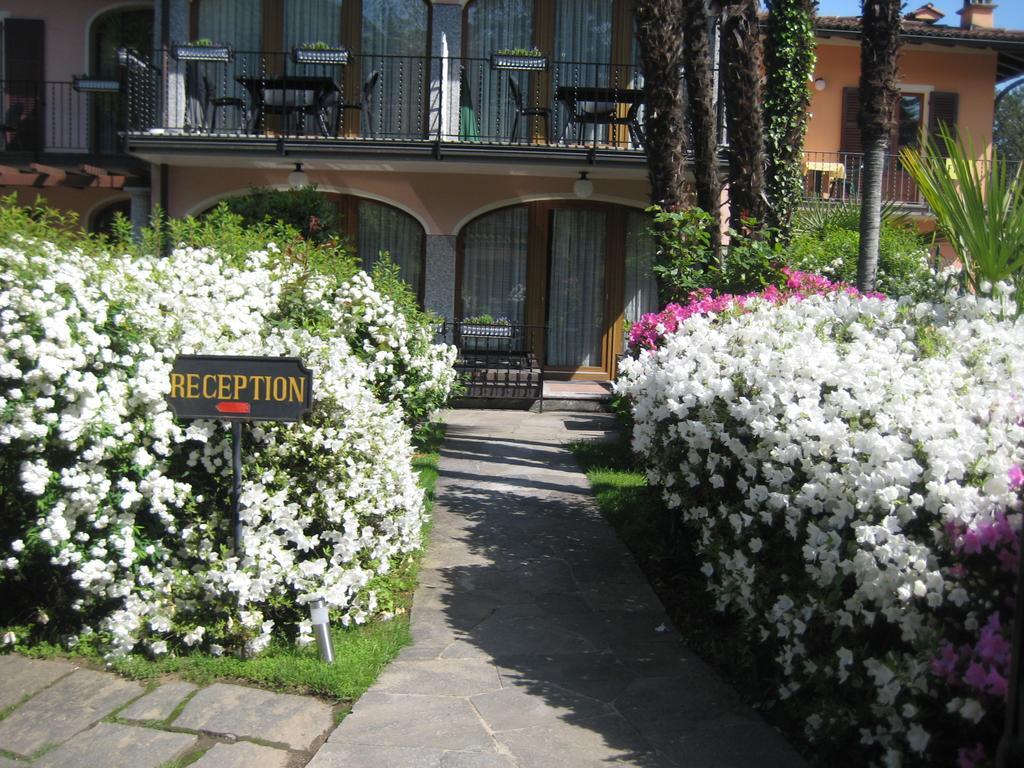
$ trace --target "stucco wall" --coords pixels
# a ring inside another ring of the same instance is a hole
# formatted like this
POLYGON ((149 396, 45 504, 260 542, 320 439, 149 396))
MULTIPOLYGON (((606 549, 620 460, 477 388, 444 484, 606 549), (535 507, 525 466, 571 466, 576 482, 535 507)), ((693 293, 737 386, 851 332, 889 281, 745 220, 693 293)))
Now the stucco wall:
MULTIPOLYGON (((991 146, 997 57, 992 51, 907 45, 903 48, 900 60, 900 81, 902 85, 932 86, 936 90, 959 93, 959 128, 970 137, 981 154, 991 146)), ((832 43, 820 41, 814 78, 824 78, 827 84, 824 91, 812 91, 811 118, 809 122, 806 146, 807 151, 839 152, 842 114, 842 95, 844 87, 857 87, 859 82, 860 47, 853 43, 838 41, 832 43)))
POLYGON ((89 74, 91 67, 89 59, 89 28, 93 19, 105 11, 120 8, 152 7, 153 3, 140 0, 133 2, 118 2, 114 0, 75 0, 71 2, 56 2, 52 0, 8 0, 0 6, 0 10, 8 12, 11 18, 40 19, 45 22, 44 78, 48 81, 70 81, 74 75, 89 74))
POLYGON ((97 189, 93 190, 79 190, 63 187, 46 188, 24 187, 10 187, 4 190, 4 195, 16 192, 19 205, 34 205, 38 198, 42 198, 45 205, 64 211, 73 212, 78 215, 80 225, 85 228, 93 214, 108 203, 117 200, 129 200, 129 194, 122 190, 97 189))
MULTIPOLYGON (((381 200, 408 212, 422 223, 428 235, 456 234, 468 219, 487 210, 528 200, 569 198, 575 200, 572 190, 575 177, 542 177, 534 175, 346 171, 318 170, 307 165, 306 170, 311 182, 326 191, 342 192, 381 200)), ((181 216, 203 210, 220 198, 233 194, 242 194, 251 186, 286 186, 289 169, 177 167, 171 169, 169 183, 170 215, 181 216)), ((645 207, 649 198, 647 178, 625 180, 602 178, 599 167, 590 171, 595 190, 591 199, 645 207)))

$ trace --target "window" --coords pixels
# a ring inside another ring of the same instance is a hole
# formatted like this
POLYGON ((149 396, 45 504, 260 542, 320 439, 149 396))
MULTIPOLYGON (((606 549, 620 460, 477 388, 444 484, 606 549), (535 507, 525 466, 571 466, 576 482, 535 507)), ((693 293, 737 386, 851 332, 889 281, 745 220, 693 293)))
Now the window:
POLYGON ((903 148, 917 148, 920 144, 921 131, 923 126, 924 98, 923 94, 901 94, 898 99, 895 111, 893 149, 894 153, 898 153, 903 148))
POLYGON ((304 44, 322 42, 332 47, 339 47, 343 46, 342 29, 342 10, 343 0, 288 0, 284 7, 284 47, 286 51, 304 44))
POLYGON ((369 272, 385 252, 398 267, 400 274, 418 296, 422 296, 423 265, 425 250, 424 230, 412 216, 388 205, 368 200, 358 200, 356 233, 357 253, 364 269, 369 272))

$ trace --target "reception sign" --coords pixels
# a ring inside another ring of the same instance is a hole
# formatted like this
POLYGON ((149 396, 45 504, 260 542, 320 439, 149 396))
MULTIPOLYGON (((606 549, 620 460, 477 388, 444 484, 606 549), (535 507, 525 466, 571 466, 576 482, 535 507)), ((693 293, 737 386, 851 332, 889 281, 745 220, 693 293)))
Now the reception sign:
POLYGON ((178 418, 196 418, 295 422, 312 407, 312 374, 298 358, 195 355, 178 355, 170 375, 170 392, 166 400, 178 418))

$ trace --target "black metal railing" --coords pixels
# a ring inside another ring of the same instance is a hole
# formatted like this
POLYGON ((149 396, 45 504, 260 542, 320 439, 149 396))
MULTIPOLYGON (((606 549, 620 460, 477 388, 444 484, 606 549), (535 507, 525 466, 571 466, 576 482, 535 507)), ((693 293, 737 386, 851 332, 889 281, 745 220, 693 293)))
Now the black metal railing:
POLYGON ((87 93, 76 90, 72 82, 17 80, 0 80, 0 151, 10 155, 36 156, 48 152, 88 152, 100 154, 113 154, 120 151, 119 133, 124 130, 125 106, 120 93, 87 93))
POLYGON ((541 325, 490 323, 459 320, 445 322, 438 331, 438 340, 454 345, 459 350, 455 367, 462 380, 464 397, 493 399, 502 398, 538 400, 542 410, 544 381, 542 358, 546 327, 541 325))
MULTIPOLYGON (((864 160, 864 153, 836 152, 804 152, 804 195, 806 200, 823 200, 837 202, 859 202, 861 198, 864 160)), ((886 155, 883 169, 882 188, 882 201, 907 205, 924 206, 924 202, 914 181, 904 168, 897 155, 886 155)))
POLYGON ((435 57, 356 55, 339 64, 296 64, 290 52, 234 51, 221 60, 178 60, 171 51, 158 51, 150 56, 136 55, 145 64, 127 70, 128 130, 132 133, 272 138, 301 137, 305 139, 433 141, 495 144, 580 146, 642 150, 644 132, 643 79, 635 67, 553 61, 544 69, 520 69, 496 66, 491 59, 454 60, 435 57), (160 83, 154 88, 153 70, 161 70, 160 83))

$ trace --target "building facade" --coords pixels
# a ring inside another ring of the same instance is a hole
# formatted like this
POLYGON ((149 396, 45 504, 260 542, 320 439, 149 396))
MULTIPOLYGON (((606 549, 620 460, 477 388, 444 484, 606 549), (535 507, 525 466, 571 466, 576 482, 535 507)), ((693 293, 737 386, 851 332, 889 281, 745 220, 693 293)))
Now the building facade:
MULTIPOLYGON (((548 376, 605 379, 613 374, 624 323, 655 307, 651 243, 642 214, 649 192, 643 148, 643 79, 636 52, 632 0, 157 0, 137 3, 101 0, 8 1, 2 13, 3 144, 0 182, 29 203, 40 193, 54 206, 79 211, 84 225, 99 230, 117 210, 143 223, 155 205, 174 216, 197 215, 253 186, 283 187, 308 180, 336 202, 346 232, 366 265, 387 250, 428 308, 449 319, 487 316, 538 329, 541 358, 548 376)), ((923 11, 907 24, 901 67, 903 86, 893 152, 945 121, 969 133, 982 154, 989 150, 995 85, 1022 70, 1024 34, 980 27, 984 14, 965 13, 966 27, 943 26, 923 11)), ((821 19, 807 151, 807 195, 830 199, 856 199, 861 155, 854 130, 859 57, 857 19, 821 19)), ((921 203, 895 159, 887 176, 887 195, 913 209, 921 203)))

